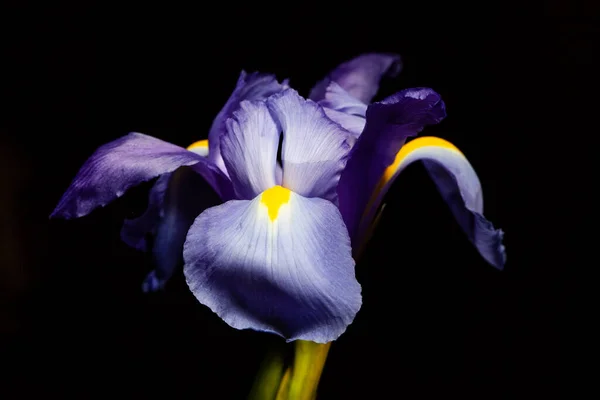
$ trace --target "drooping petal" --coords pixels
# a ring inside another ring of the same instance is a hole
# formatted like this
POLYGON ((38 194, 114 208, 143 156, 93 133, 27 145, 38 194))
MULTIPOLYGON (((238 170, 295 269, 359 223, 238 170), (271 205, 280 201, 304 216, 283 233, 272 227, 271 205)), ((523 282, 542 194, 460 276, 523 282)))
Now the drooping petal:
POLYGON ((336 82, 347 92, 352 96, 366 104, 370 103, 377 92, 381 78, 385 76, 394 77, 402 70, 402 64, 400 56, 395 54, 375 53, 361 55, 342 64, 332 71, 312 89, 309 98, 315 101, 319 101, 325 98, 326 89, 332 81, 336 82))
MULTIPOLYGON (((159 177, 149 192, 149 197, 147 209, 142 215, 134 219, 126 219, 121 230, 121 237, 124 242, 137 250, 148 251, 148 245, 146 239, 147 234, 156 234, 156 227, 160 220, 164 215, 163 204, 171 174, 169 173, 159 177)), ((193 143, 186 149, 204 157, 208 156, 208 140, 204 139, 193 143)))
POLYGON ((281 91, 288 87, 287 79, 280 84, 274 75, 260 73, 256 72, 248 74, 243 70, 239 77, 235 88, 225 105, 214 120, 209 132, 209 159, 215 163, 223 172, 227 173, 221 154, 220 142, 220 138, 226 129, 226 120, 232 116, 233 112, 237 110, 241 101, 246 100, 263 100, 273 94, 281 91))
POLYGON ((251 102, 247 101, 242 101, 238 110, 233 113, 233 117, 227 120, 227 132, 221 136, 221 152, 234 189, 238 199, 252 199, 261 192, 277 184, 276 170, 277 166, 277 155, 280 132, 264 101, 251 102))
POLYGON ((403 90, 393 95, 380 102, 374 103, 368 107, 366 116, 367 122, 365 128, 353 148, 337 189, 339 197, 339 207, 352 238, 354 247, 358 247, 357 236, 358 223, 366 207, 370 197, 386 168, 393 163, 396 155, 404 143, 407 137, 414 136, 427 125, 438 123, 445 117, 445 106, 439 95, 431 89, 418 88, 403 90))
POLYGON ((162 175, 173 171, 182 166, 189 166, 202 176, 225 202, 234 196, 230 182, 217 167, 203 157, 180 147, 140 133, 131 133, 127 135, 100 147, 84 164, 52 213, 51 217, 73 218, 81 217, 88 214, 97 207, 105 205, 124 194, 129 188, 162 175))
POLYGON ((283 186, 288 188, 305 197, 319 197, 327 199, 333 202, 337 202, 336 188, 342 171, 344 167, 351 147, 350 143, 353 139, 352 134, 328 118, 321 107, 313 101, 302 99, 293 88, 272 96, 267 100, 267 104, 283 132, 282 153, 281 157, 283 166, 283 186))
POLYGON ((464 155, 452 144, 442 139, 434 137, 422 137, 408 142, 396 155, 394 163, 386 169, 375 191, 365 214, 361 229, 366 229, 384 196, 398 175, 410 164, 415 161, 423 160, 428 171, 461 227, 486 261, 498 269, 503 269, 506 259, 505 249, 502 243, 503 231, 495 228, 483 215, 483 199, 481 185, 476 173, 464 155))
POLYGON ((220 198, 205 180, 189 167, 183 167, 173 172, 164 199, 164 213, 157 222, 156 231, 152 248, 153 257, 156 267, 146 278, 143 285, 144 291, 152 291, 163 288, 183 259, 182 255, 183 247, 188 231, 196 217, 206 209, 221 203, 220 198))
POLYGON ((300 339, 324 343, 337 339, 353 320, 361 305, 361 288, 355 278, 354 261, 351 256, 350 240, 338 210, 331 202, 317 198, 306 198, 276 185, 250 201, 233 201, 204 211, 196 220, 190 230, 184 247, 185 273, 189 287, 199 301, 216 313, 229 325, 238 329, 249 329, 276 333, 291 341, 300 339))
POLYGON ((148 251, 148 246, 146 236, 149 234, 154 234, 158 223, 163 214, 163 209, 164 199, 172 173, 168 173, 160 176, 150 190, 148 204, 146 211, 139 217, 132 219, 126 219, 121 230, 121 239, 128 245, 140 251, 148 251))

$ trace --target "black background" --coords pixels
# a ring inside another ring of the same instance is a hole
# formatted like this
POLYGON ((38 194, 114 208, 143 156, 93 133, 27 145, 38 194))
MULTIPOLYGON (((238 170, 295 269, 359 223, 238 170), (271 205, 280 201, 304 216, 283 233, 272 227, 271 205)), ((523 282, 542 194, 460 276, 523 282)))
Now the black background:
POLYGON ((355 6, 348 3, 335 7, 304 3, 280 3, 274 8, 229 4, 166 9, 148 4, 132 9, 86 5, 40 8, 12 7, 3 14, 1 95, 2 251, 0 320, 6 397, 52 396, 86 398, 98 395, 186 398, 244 398, 271 336, 231 329, 192 297, 180 273, 161 294, 143 295, 139 283, 152 266, 147 256, 125 246, 118 237, 122 219, 143 212, 149 185, 144 184, 109 206, 77 221, 48 221, 49 214, 85 159, 100 145, 135 130, 184 146, 206 137, 209 126, 231 92, 241 69, 275 73, 306 96, 312 85, 336 65, 363 52, 384 51, 402 54, 405 68, 397 79, 383 81, 378 99, 406 87, 433 87, 445 101, 449 117, 422 133, 447 138, 466 154, 482 180, 487 218, 504 230, 508 261, 503 273, 486 264, 466 239, 420 164, 408 168, 389 193, 383 220, 356 272, 363 287, 364 305, 351 327, 333 346, 322 377, 319 398, 433 398, 454 396, 465 398, 558 398, 565 365, 561 362, 562 316, 573 284, 551 228, 557 231, 566 218, 541 193, 550 190, 552 202, 567 201, 568 193, 552 189, 568 179, 556 162, 577 119, 588 107, 585 72, 590 69, 597 30, 596 10, 584 3, 494 4, 460 6, 423 3, 380 5, 369 2, 355 6))

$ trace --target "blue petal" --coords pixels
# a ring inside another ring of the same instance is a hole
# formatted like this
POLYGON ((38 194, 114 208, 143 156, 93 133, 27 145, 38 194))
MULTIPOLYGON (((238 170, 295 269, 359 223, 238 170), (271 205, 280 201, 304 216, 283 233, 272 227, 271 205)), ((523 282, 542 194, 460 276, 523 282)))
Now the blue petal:
POLYGON ((267 104, 277 122, 281 127, 284 137, 282 145, 283 186, 292 190, 297 193, 307 197, 321 197, 337 203, 336 188, 342 171, 346 163, 353 139, 353 135, 328 118, 321 107, 312 101, 303 99, 291 88, 283 92, 272 96, 267 100, 267 104))
POLYGON ((121 239, 128 245, 138 250, 145 251, 149 250, 146 238, 147 234, 154 234, 156 230, 156 226, 163 213, 163 209, 164 197, 166 193, 169 181, 171 177, 171 172, 160 176, 150 190, 148 204, 146 211, 140 216, 134 219, 126 219, 121 230, 121 239))
POLYGON ((158 284, 155 288, 162 288, 181 264, 183 260, 182 253, 188 230, 197 216, 206 209, 221 203, 220 198, 202 178, 190 168, 184 167, 173 172, 164 201, 164 214, 158 221, 152 249, 152 253, 156 268, 149 276, 158 284))
POLYGON ((250 329, 275 333, 291 341, 300 339, 323 343, 335 340, 353 320, 361 305, 361 289, 355 277, 349 237, 338 210, 331 202, 317 198, 306 198, 277 186, 249 201, 232 201, 205 211, 197 218, 190 230, 184 247, 185 273, 189 287, 199 301, 216 313, 229 325, 238 329, 250 329))
POLYGON ((438 123, 445 117, 445 106, 439 95, 431 89, 419 88, 403 90, 379 102, 369 105, 367 112, 367 122, 364 130, 353 148, 345 169, 340 179, 338 188, 339 206, 349 231, 355 247, 359 247, 357 235, 358 226, 369 200, 386 168, 393 163, 396 155, 408 137, 414 136, 422 130, 426 125, 438 123))
POLYGON ((243 101, 233 117, 227 120, 227 132, 221 136, 221 152, 236 194, 237 199, 251 199, 263 191, 277 184, 277 154, 280 134, 277 126, 264 102, 257 101, 255 102, 243 101))
POLYGON ((324 95, 324 99, 318 102, 321 106, 348 114, 365 117, 367 108, 367 104, 364 103, 352 96, 339 85, 335 82, 331 82, 328 86, 324 95))
POLYGON ((402 64, 400 56, 395 54, 375 53, 364 54, 345 62, 329 73, 329 75, 317 84, 311 91, 309 98, 316 101, 319 101, 325 98, 326 89, 332 81, 337 83, 347 92, 355 98, 366 104, 370 103, 377 92, 381 78, 385 76, 394 77, 402 70, 402 64))
POLYGON ((107 204, 124 194, 129 188, 162 175, 173 171, 182 166, 190 166, 207 181, 214 190, 225 200, 232 198, 232 190, 230 181, 221 172, 218 168, 201 156, 177 146, 149 136, 137 133, 130 134, 102 146, 85 162, 50 217, 76 218, 86 215, 96 208, 107 204))
POLYGON ((222 134, 226 131, 226 120, 232 116, 234 111, 238 110, 240 103, 244 100, 263 100, 273 94, 281 91, 288 87, 287 81, 279 83, 274 75, 260 73, 256 72, 248 74, 243 70, 238 79, 235 89, 226 103, 215 119, 210 129, 208 138, 209 142, 209 159, 215 163, 223 172, 227 173, 226 168, 221 155, 220 138, 222 134))

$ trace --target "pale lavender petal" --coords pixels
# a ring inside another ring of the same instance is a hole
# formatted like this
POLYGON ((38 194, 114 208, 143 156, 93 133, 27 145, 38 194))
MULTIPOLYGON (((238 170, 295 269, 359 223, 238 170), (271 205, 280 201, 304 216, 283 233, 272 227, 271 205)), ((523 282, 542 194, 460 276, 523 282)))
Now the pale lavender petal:
POLYGON ((162 175, 173 171, 182 166, 190 166, 205 179, 224 201, 234 197, 230 182, 216 166, 201 156, 180 147, 140 133, 130 133, 130 134, 102 146, 86 161, 52 213, 51 217, 73 218, 83 216, 88 214, 97 207, 105 205, 124 194, 129 188, 162 175))
POLYGON ((227 132, 221 136, 221 152, 235 192, 238 199, 251 199, 263 191, 277 184, 277 155, 280 132, 265 103, 260 101, 242 101, 238 110, 233 113, 233 117, 227 120, 227 132))
POLYGON ((325 93, 324 99, 319 101, 318 103, 325 108, 328 108, 348 114, 365 117, 367 108, 367 104, 364 103, 351 95, 338 84, 335 82, 331 82, 328 86, 325 93))
POLYGON ((504 231, 494 228, 493 224, 483 216, 483 201, 481 187, 477 175, 464 156, 454 154, 448 155, 449 150, 443 149, 436 152, 431 151, 420 155, 426 168, 436 185, 440 193, 450 208, 457 221, 469 239, 488 263, 500 270, 504 268, 506 261, 506 252, 503 243, 504 231))
POLYGON ((444 103, 439 95, 431 89, 418 88, 403 90, 393 95, 380 102, 371 104, 367 111, 367 122, 363 132, 354 146, 345 169, 340 179, 338 187, 339 206, 353 241, 353 246, 357 246, 357 237, 358 225, 367 207, 369 201, 387 167, 393 163, 397 153, 405 142, 407 137, 414 136, 426 126, 440 122, 446 116, 444 103))
POLYGON ((377 92, 381 78, 385 76, 394 77, 402 70, 402 64, 400 56, 395 54, 377 53, 370 53, 361 55, 342 64, 332 71, 312 89, 309 98, 316 101, 319 101, 325 98, 326 89, 332 81, 337 83, 352 96, 364 103, 369 104, 377 92))
POLYGON ((352 134, 328 118, 321 107, 313 101, 302 99, 294 89, 288 89, 283 92, 272 96, 267 99, 267 104, 283 132, 282 153, 281 157, 283 166, 283 185, 297 193, 307 197, 320 197, 336 202, 337 198, 336 189, 340 175, 344 167, 351 147, 350 143, 353 139, 352 134))
POLYGON ((215 163, 223 172, 227 173, 226 168, 221 155, 220 138, 226 130, 226 120, 232 116, 234 111, 238 110, 240 102, 247 100, 263 100, 273 94, 281 91, 288 87, 287 79, 280 84, 274 75, 260 73, 256 72, 248 74, 243 70, 239 77, 235 88, 225 105, 214 120, 209 132, 209 159, 215 163))
MULTIPOLYGON (((273 217, 262 194, 253 200, 233 201, 204 211, 196 220, 190 230, 184 248, 184 271, 188 285, 196 298, 234 328, 271 332, 290 340, 308 340, 320 343, 329 342, 339 337, 353 320, 361 305, 361 288, 356 279, 348 234, 337 208, 329 201, 317 198, 306 198, 288 191, 290 199, 280 206, 273 217)), ((270 190, 287 190, 279 187, 270 190)))
POLYGON ((355 138, 358 138, 363 131, 366 123, 366 118, 354 115, 348 114, 328 108, 323 108, 325 114, 332 120, 340 125, 347 130, 352 133, 355 138))

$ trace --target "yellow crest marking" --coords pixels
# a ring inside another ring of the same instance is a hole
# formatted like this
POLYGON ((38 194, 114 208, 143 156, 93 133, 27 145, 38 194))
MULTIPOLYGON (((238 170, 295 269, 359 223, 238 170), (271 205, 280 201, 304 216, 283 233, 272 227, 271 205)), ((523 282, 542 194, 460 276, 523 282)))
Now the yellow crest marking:
POLYGON ((268 211, 269 218, 273 221, 277 218, 280 207, 284 204, 288 203, 292 192, 288 189, 278 185, 276 185, 264 191, 261 195, 261 203, 267 207, 268 211))

